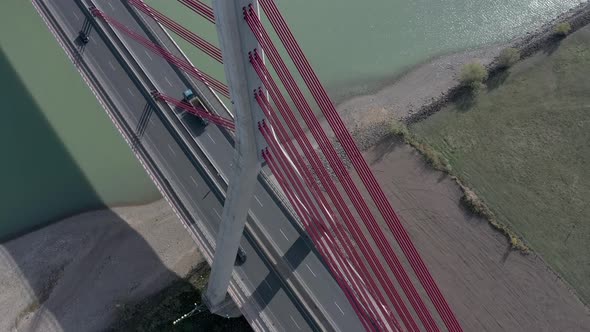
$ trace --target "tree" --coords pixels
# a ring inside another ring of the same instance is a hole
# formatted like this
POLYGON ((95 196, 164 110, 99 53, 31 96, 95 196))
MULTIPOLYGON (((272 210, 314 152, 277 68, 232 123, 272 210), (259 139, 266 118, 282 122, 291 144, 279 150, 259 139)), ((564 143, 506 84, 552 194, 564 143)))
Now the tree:
POLYGON ((510 67, 520 60, 521 56, 520 52, 518 49, 514 48, 505 48, 500 54, 498 60, 498 65, 502 68, 506 68, 510 67))
POLYGON ((562 22, 555 26, 554 30, 555 34, 563 37, 569 34, 570 33, 572 28, 570 23, 568 22, 562 22))
POLYGON ((465 65, 464 65, 461 71, 460 77, 460 81, 463 85, 468 86, 475 90, 482 87, 483 83, 488 77, 488 72, 486 68, 482 64, 478 63, 470 63, 465 65))

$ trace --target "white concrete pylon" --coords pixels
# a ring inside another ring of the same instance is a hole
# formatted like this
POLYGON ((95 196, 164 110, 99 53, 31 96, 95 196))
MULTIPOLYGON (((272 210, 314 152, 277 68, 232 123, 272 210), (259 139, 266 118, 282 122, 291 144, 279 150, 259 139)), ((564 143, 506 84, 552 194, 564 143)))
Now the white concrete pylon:
POLYGON ((248 53, 256 49, 263 56, 258 43, 244 19, 244 8, 252 3, 256 11, 259 10, 257 1, 247 0, 213 0, 213 7, 217 30, 223 57, 224 68, 229 88, 236 126, 236 138, 232 172, 229 183, 220 225, 216 240, 215 251, 208 286, 203 298, 211 312, 224 316, 231 315, 236 312, 227 294, 228 287, 234 267, 236 257, 260 168, 262 162, 261 151, 267 145, 258 130, 258 122, 265 118, 254 97, 254 91, 262 86, 256 73, 250 64, 248 53))

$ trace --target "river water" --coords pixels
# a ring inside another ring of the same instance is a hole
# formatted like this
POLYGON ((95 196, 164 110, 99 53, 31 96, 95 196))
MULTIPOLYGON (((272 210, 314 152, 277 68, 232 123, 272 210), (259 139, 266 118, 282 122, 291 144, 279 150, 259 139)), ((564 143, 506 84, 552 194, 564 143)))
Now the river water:
MULTIPOLYGON (((1 27, 0 32, 0 84, 3 101, 3 119, 0 123, 0 145, 3 151, 0 168, 3 180, 0 198, 0 240, 34 227, 85 210, 107 205, 137 203, 158 198, 157 192, 94 98, 55 42, 28 1, 4 0, 0 12, 1 27)), ((373 90, 405 70, 434 56, 494 42, 504 41, 537 27, 547 20, 585 1, 575 0, 363 0, 277 0, 278 4, 315 69, 331 95, 336 100, 373 90)), ((147 0, 154 6, 211 41, 216 41, 215 28, 175 1, 147 0)), ((221 77, 224 69, 182 41, 178 41, 194 62, 211 74, 221 77)))
MULTIPOLYGON (((491 43, 505 41, 538 27, 551 18, 586 1, 575 0, 351 0, 276 0, 282 12, 311 63, 333 99, 340 100, 354 94, 367 93, 392 79, 405 70, 434 56, 491 43)), ((147 0, 150 4, 211 41, 217 41, 214 27, 175 1, 147 0)), ((195 63, 214 75, 222 76, 222 68, 184 41, 177 41, 195 63)))

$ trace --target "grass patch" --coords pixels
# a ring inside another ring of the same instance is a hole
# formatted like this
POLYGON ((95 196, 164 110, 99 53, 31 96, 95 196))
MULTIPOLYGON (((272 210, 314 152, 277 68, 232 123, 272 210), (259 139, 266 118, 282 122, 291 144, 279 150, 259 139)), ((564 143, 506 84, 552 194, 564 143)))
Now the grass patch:
POLYGON ((196 304, 201 304, 201 292, 205 288, 209 275, 210 269, 206 263, 201 263, 184 278, 174 283, 170 286, 144 300, 139 303, 121 305, 118 321, 108 330, 113 331, 176 331, 180 332, 199 331, 252 331, 250 326, 244 318, 227 319, 207 312, 203 312, 185 319, 175 325, 171 324, 176 320, 193 309, 196 304))
POLYGON ((415 148, 424 158, 429 165, 438 170, 450 174, 451 169, 450 165, 444 156, 427 144, 416 137, 415 135, 411 134, 406 125, 399 121, 394 120, 391 125, 391 132, 392 134, 401 138, 408 144, 415 148))
POLYGON ((455 174, 465 186, 464 204, 474 212, 488 216, 492 224, 509 236, 513 245, 520 246, 519 236, 525 239, 528 246, 535 251, 578 292, 583 302, 590 303, 590 203, 590 74, 590 27, 585 27, 563 39, 558 47, 549 54, 539 53, 514 65, 501 85, 483 92, 466 108, 452 105, 409 128, 409 137, 415 137, 442 154, 452 167, 455 174))
POLYGON ((391 134, 402 138, 406 144, 408 144, 417 150, 428 164, 435 169, 449 174, 454 181, 458 184, 463 193, 461 200, 462 205, 474 214, 485 218, 489 221, 491 226, 507 236, 512 248, 525 254, 529 253, 529 248, 517 234, 506 225, 499 222, 493 213, 487 205, 472 189, 465 185, 458 175, 453 172, 450 164, 443 154, 434 149, 431 145, 422 141, 408 130, 407 126, 400 121, 394 120, 391 125, 391 134))

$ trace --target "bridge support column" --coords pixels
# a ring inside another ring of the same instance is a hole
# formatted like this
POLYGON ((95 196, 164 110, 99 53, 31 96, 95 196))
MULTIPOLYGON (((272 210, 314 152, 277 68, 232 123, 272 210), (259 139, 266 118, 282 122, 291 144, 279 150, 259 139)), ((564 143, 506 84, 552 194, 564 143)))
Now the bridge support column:
POLYGON ((261 87, 261 83, 249 62, 248 52, 260 47, 244 19, 242 8, 252 2, 251 0, 213 0, 213 6, 217 31, 223 56, 224 68, 230 91, 236 123, 236 139, 232 173, 229 180, 229 184, 221 222, 217 236, 214 256, 208 286, 203 298, 211 312, 224 316, 234 316, 239 312, 227 294, 228 288, 255 186, 262 159, 260 152, 265 143, 257 128, 257 123, 265 117, 254 98, 254 90, 261 87))

